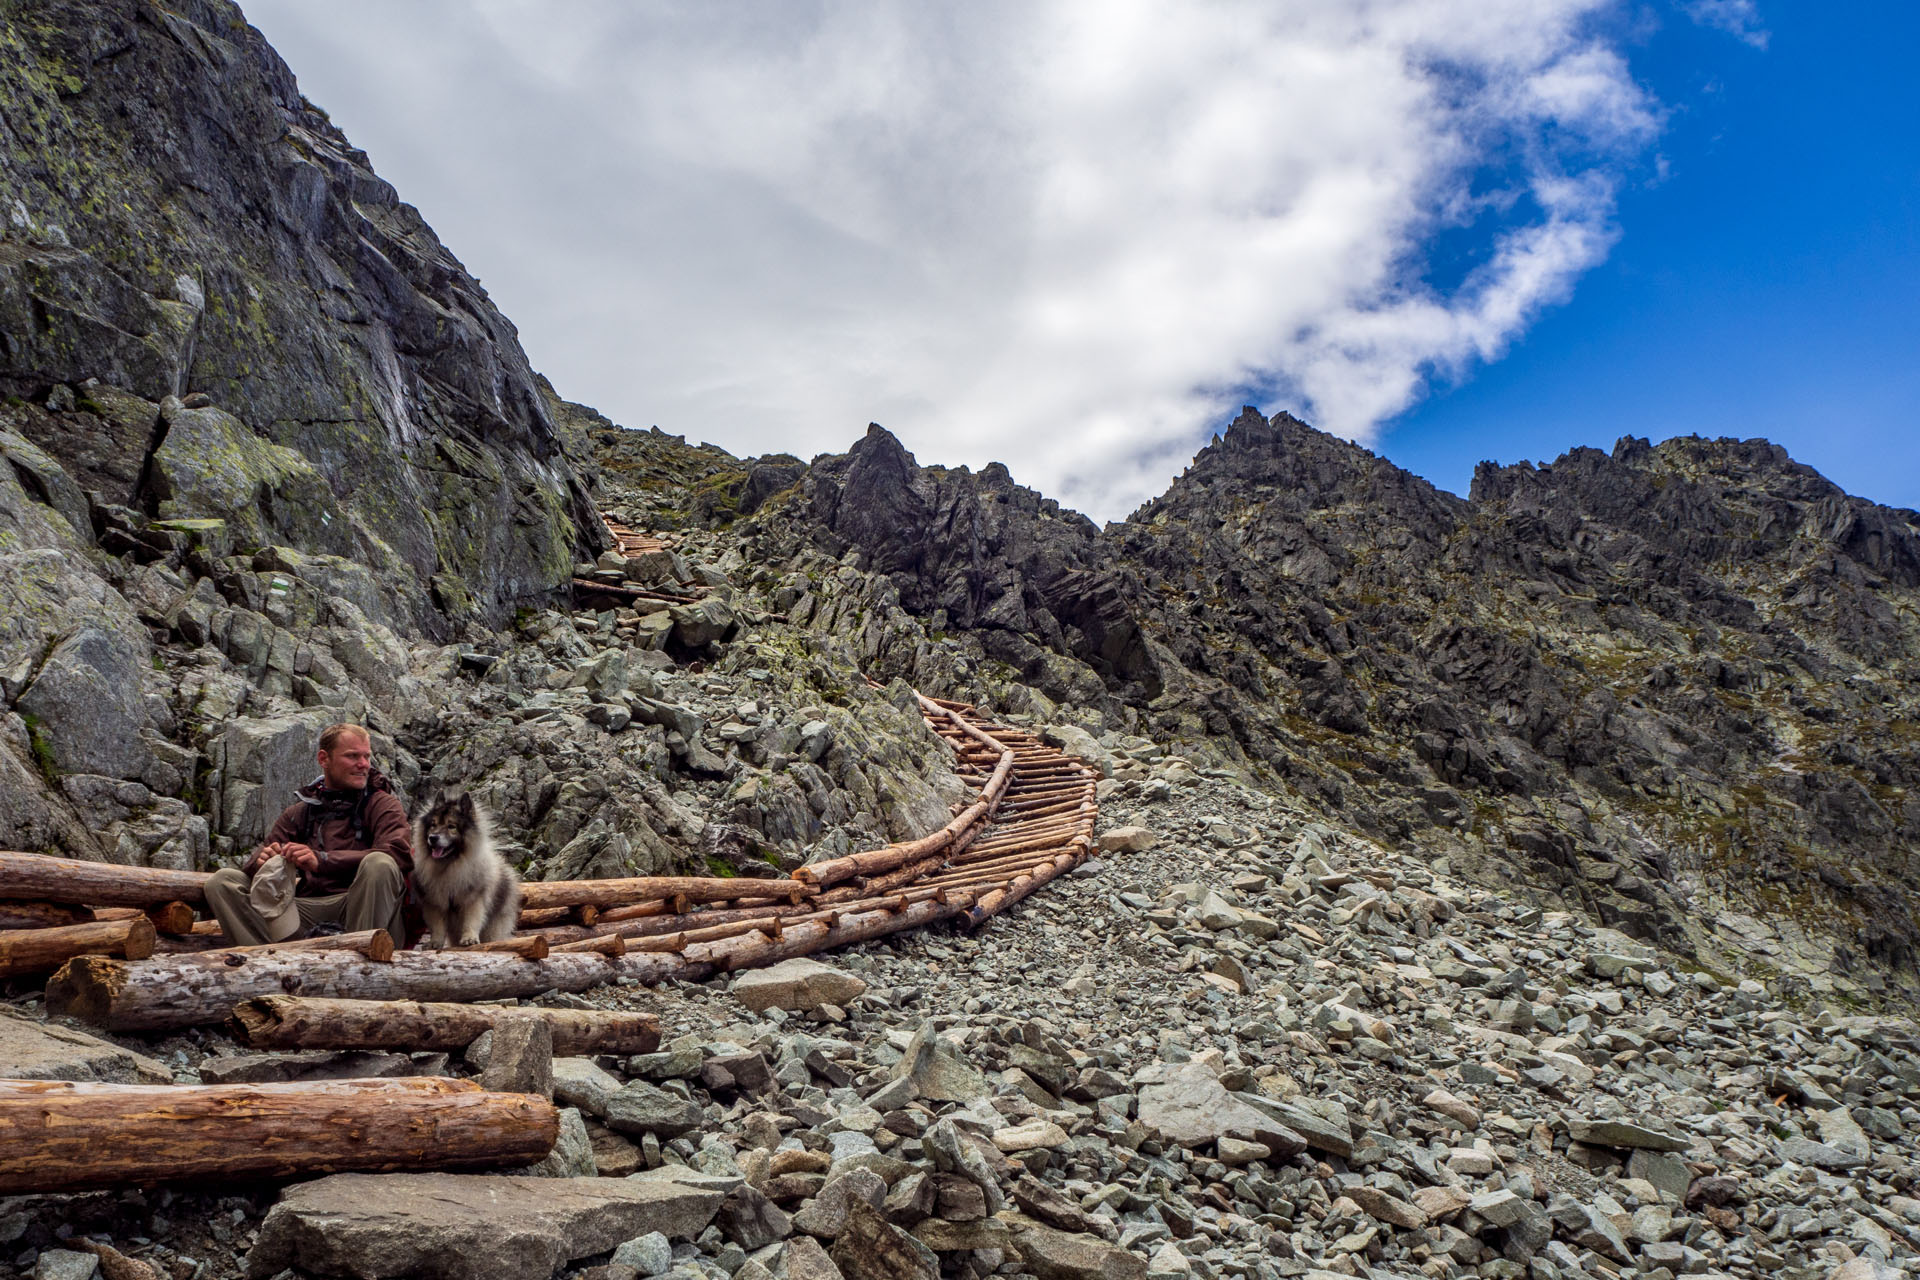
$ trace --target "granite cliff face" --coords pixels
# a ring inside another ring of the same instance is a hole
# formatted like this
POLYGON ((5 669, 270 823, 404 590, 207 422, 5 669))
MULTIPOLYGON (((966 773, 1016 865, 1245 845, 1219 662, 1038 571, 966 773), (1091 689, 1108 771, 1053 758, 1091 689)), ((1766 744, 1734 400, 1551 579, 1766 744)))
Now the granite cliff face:
POLYGON ((223 519, 237 550, 268 544, 354 558, 380 574, 397 620, 444 634, 468 616, 497 620, 563 582, 580 539, 598 537, 581 474, 557 435, 553 408, 506 321, 478 284, 320 110, 301 97, 291 72, 231 3, 201 0, 169 6, 121 2, 0 4, 0 289, 0 387, 28 407, 8 424, 58 461, 97 507, 126 507, 123 523, 146 517, 223 519))
MULTIPOLYGON (((1147 733, 1210 765, 1281 784, 1378 839, 1418 847, 1484 876, 1530 884, 1624 929, 1694 951, 1702 961, 1856 977, 1875 991, 1887 966, 1912 977, 1917 920, 1909 893, 1920 848, 1920 736, 1913 662, 1920 653, 1920 517, 1853 498, 1766 442, 1623 439, 1612 454, 1580 449, 1547 466, 1482 467, 1467 501, 1283 414, 1269 421, 1249 409, 1163 495, 1105 531, 1014 484, 1005 472, 922 468, 877 427, 846 456, 818 459, 786 490, 738 518, 769 560, 825 556, 868 576, 873 661, 920 682, 1076 718, 1096 742, 1147 733)), ((723 521, 738 514, 710 501, 700 518, 723 521)))

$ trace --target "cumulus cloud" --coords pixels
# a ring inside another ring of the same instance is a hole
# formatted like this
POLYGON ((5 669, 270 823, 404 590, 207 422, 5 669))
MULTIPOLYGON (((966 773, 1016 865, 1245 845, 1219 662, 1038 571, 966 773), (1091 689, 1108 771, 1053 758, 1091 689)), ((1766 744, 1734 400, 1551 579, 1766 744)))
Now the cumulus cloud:
POLYGON ((1609 0, 1299 0, 1283 6, 1154 0, 982 0, 963 6, 792 3, 488 3, 255 0, 247 8, 303 83, 488 286, 557 388, 630 426, 656 425, 741 452, 839 450, 877 419, 930 463, 1008 462, 1017 478, 1098 517, 1117 517, 1162 488, 1209 432, 1249 399, 1365 441, 1429 383, 1492 359, 1610 249, 1617 183, 1658 131, 1658 113, 1602 33, 1609 0))
POLYGON ((1755 0, 1685 0, 1681 8, 1696 23, 1724 31, 1757 49, 1765 50, 1769 42, 1769 32, 1763 27, 1755 0))

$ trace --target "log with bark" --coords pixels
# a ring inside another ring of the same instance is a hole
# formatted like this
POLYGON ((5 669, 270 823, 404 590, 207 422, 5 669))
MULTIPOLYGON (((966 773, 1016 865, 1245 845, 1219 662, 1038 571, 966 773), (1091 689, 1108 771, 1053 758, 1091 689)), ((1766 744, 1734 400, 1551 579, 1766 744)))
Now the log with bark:
POLYGON ((152 923, 142 914, 131 919, 118 921, 98 921, 47 928, 0 931, 0 978, 54 972, 78 955, 113 956, 142 961, 154 953, 156 934, 152 923))
POLYGON ((0 898, 94 906, 127 906, 144 908, 178 901, 196 904, 204 902, 204 886, 212 873, 205 873, 101 863, 15 851, 0 851, 0 898))
POLYGON ((546 881, 527 882, 522 885, 522 911, 561 906, 593 905, 604 908, 683 897, 690 903, 718 901, 751 896, 774 896, 793 901, 804 895, 807 887, 793 880, 734 877, 637 877, 596 880, 546 881))
POLYGON ((0 1194, 47 1193, 197 1179, 288 1178, 343 1171, 466 1170, 521 1166, 548 1155, 558 1135, 558 1114, 550 1100, 529 1094, 487 1092, 470 1082, 435 1077, 227 1086, 153 1086, 14 1081, 0 1082, 0 1194))
POLYGON ((279 994, 384 1000, 470 1001, 534 995, 551 990, 579 992, 626 976, 650 985, 672 976, 698 981, 713 970, 672 954, 632 953, 618 957, 567 953, 536 961, 500 954, 404 951, 382 964, 352 953, 331 952, 262 954, 239 966, 207 965, 194 956, 169 956, 134 962, 85 955, 67 963, 47 982, 46 1010, 113 1031, 162 1031, 223 1022, 238 1001, 257 996, 279 994))
POLYGON ((89 908, 70 904, 0 900, 0 929, 35 929, 91 922, 99 917, 89 908))
POLYGON ((538 1017, 548 1025, 555 1056, 652 1053, 659 1047, 659 1026, 653 1014, 528 1007, 263 996, 242 1001, 234 1007, 229 1025, 238 1039, 257 1049, 366 1049, 461 1050, 504 1017, 538 1017))
POLYGON ((276 955, 349 952, 378 963, 390 962, 396 951, 391 935, 383 928, 350 933, 324 935, 280 942, 170 953, 164 944, 160 949, 162 955, 171 954, 181 963, 238 966, 259 958, 276 955))

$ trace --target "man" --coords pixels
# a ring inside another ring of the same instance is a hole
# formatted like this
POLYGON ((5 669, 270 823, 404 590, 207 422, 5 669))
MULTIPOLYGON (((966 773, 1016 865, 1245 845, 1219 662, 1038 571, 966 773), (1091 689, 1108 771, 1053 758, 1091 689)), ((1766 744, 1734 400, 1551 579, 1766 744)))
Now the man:
POLYGON ((407 943, 402 917, 407 876, 412 868, 409 823, 404 807, 386 778, 373 767, 370 737, 362 726, 336 723, 322 732, 316 753, 321 776, 296 792, 298 799, 279 816, 263 845, 254 850, 243 867, 217 871, 206 885, 206 900, 232 944, 256 945, 284 938, 290 931, 275 928, 249 897, 254 874, 276 856, 291 865, 298 880, 294 903, 302 930, 329 923, 351 933, 385 927, 399 948, 407 943))

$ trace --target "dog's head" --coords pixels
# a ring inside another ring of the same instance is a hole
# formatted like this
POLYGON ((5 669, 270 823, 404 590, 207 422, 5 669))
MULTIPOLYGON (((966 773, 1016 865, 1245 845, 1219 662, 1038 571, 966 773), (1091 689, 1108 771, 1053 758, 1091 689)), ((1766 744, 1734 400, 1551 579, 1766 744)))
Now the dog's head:
POLYGON ((421 850, 434 860, 457 859, 470 849, 480 827, 477 809, 470 795, 461 793, 435 798, 420 820, 419 839, 421 850))

